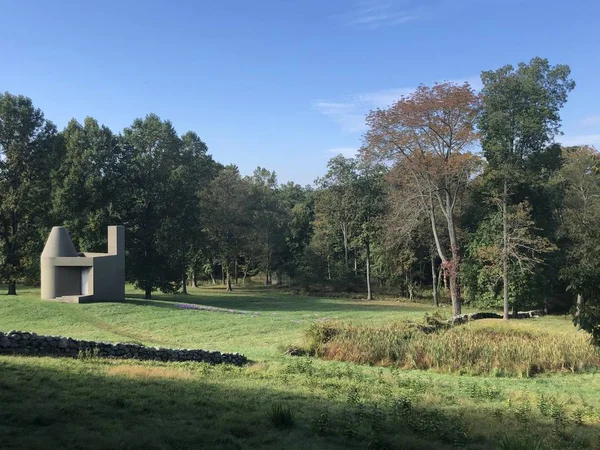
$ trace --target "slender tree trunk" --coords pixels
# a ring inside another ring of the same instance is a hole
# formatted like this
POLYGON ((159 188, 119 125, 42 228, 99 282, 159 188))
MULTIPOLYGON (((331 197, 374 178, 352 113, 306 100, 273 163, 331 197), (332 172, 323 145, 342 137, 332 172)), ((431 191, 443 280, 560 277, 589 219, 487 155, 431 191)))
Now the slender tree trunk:
MULTIPOLYGON (((433 200, 430 195, 429 202, 429 209, 430 221, 436 250, 442 262, 440 268, 444 285, 444 289, 447 290, 448 289, 446 272, 448 263, 447 258, 446 258, 442 249, 437 230, 435 215, 433 207, 433 200)), ((453 295, 451 291, 453 311, 453 315, 455 315, 455 298, 457 293, 455 288, 453 295)))
POLYGON ((431 256, 431 260, 432 280, 433 302, 433 306, 437 307, 439 306, 438 289, 437 282, 438 284, 437 275, 435 264, 435 258, 432 254, 431 256))
POLYGON ((8 288, 7 295, 17 295, 16 288, 16 281, 14 280, 9 280, 8 283, 8 288))
MULTIPOLYGON (((370 266, 370 245, 368 241, 366 244, 366 270, 367 292, 367 300, 372 300, 373 298, 371 288, 370 266)), ((356 263, 356 258, 355 261, 356 263)))
POLYGON ((461 315, 461 307, 460 302, 456 302, 455 298, 458 299, 458 285, 456 276, 449 275, 450 292, 452 300, 452 312, 453 316, 461 315))
POLYGON ((327 265, 328 279, 330 282, 332 278, 331 275, 331 269, 330 260, 330 256, 328 256, 327 259, 327 265))
POLYGON ((358 272, 357 263, 356 253, 354 251, 354 270, 355 276, 358 276, 358 272))
POLYGON ((509 319, 509 285, 508 262, 508 234, 507 211, 507 196, 508 192, 507 185, 507 180, 505 176, 504 182, 502 210, 503 230, 503 243, 502 256, 503 300, 504 302, 503 317, 504 321, 509 319))
POLYGON ((251 262, 251 258, 248 258, 245 262, 243 271, 243 275, 242 284, 245 284, 248 272, 251 262))
POLYGON ((577 295, 576 306, 576 316, 577 324, 578 328, 581 328, 581 321, 580 317, 583 305, 583 298, 582 294, 578 293, 577 295))
MULTIPOLYGON (((194 264, 193 269, 193 286, 197 288, 198 286, 198 277, 196 264, 194 264)), ((214 279, 213 280, 214 282, 214 279)))
POLYGON ((151 286, 148 284, 146 284, 145 289, 144 299, 151 299, 151 295, 152 291, 151 286))
POLYGON ((268 252, 267 255, 266 267, 266 271, 265 286, 269 286, 271 283, 271 278, 270 280, 271 275, 270 266, 271 259, 270 256, 270 252, 268 252))
POLYGON ((227 268, 226 281, 227 279, 227 287, 226 291, 229 292, 233 291, 232 290, 231 275, 229 268, 227 268))
POLYGON ((237 257, 234 263, 234 280, 236 287, 238 283, 238 270, 237 257))
POLYGON ((223 262, 221 266, 222 270, 222 284, 225 285, 226 285, 226 268, 224 263, 223 262))
POLYGON ((187 276, 187 272, 184 268, 182 276, 182 294, 186 295, 188 294, 187 287, 187 281, 188 283, 187 276))
POLYGON ((446 190, 446 216, 452 257, 450 262, 449 273, 450 291, 451 295, 453 316, 460 315, 461 313, 461 302, 459 284, 460 255, 460 251, 456 237, 456 231, 453 214, 452 201, 448 192, 446 190))
POLYGON ((343 240, 345 259, 345 265, 347 269, 349 266, 348 244, 348 239, 347 226, 345 223, 342 223, 341 226, 343 236, 343 240))

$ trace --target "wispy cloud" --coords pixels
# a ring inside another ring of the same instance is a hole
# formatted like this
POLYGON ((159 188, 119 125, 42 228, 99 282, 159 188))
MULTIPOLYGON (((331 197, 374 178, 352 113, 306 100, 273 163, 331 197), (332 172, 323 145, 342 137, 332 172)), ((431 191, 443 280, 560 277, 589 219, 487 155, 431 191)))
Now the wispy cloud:
MULTIPOLYGON (((365 121, 365 116, 369 111, 380 108, 387 108, 404 96, 410 95, 415 89, 414 87, 405 87, 380 90, 362 93, 349 96, 341 100, 332 101, 323 99, 314 101, 312 106, 319 112, 338 124, 343 131, 349 133, 357 133, 366 131, 367 127, 365 121)), ((461 84, 467 81, 476 91, 482 87, 478 77, 469 77, 464 79, 448 80, 455 83, 461 84)))
POLYGON ((396 101, 403 95, 409 94, 413 89, 411 88, 401 88, 376 91, 353 95, 341 101, 334 102, 326 100, 318 100, 313 102, 313 106, 321 113, 327 116, 339 125, 344 132, 352 133, 366 131, 365 116, 370 110, 389 106, 396 101))
POLYGON ((355 3, 355 7, 347 12, 334 17, 339 20, 345 25, 357 28, 370 29, 374 29, 382 27, 396 26, 419 19, 416 11, 405 11, 401 10, 390 1, 376 0, 363 0, 355 3))
POLYGON ((326 154, 335 156, 340 154, 347 158, 352 158, 356 156, 358 152, 358 149, 354 147, 336 147, 338 148, 333 148, 326 150, 326 154))
POLYGON ((590 145, 600 149, 600 134, 589 134, 585 135, 567 135, 557 138, 558 142, 565 146, 590 145))
POLYGON ((595 115, 597 116, 589 116, 583 119, 582 122, 583 125, 588 127, 595 126, 600 126, 600 115, 595 115))

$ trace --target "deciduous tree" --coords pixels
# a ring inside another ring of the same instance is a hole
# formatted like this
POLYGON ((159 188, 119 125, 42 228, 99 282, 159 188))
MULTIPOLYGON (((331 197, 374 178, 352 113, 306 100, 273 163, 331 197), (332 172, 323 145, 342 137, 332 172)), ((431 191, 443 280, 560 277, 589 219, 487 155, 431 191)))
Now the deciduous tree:
POLYGON ((49 225, 51 197, 52 175, 60 160, 61 149, 55 126, 45 118, 41 110, 34 107, 30 98, 5 93, 0 95, 0 278, 7 281, 9 295, 16 295, 16 282, 36 279, 39 268, 39 257, 49 225))
POLYGON ((461 314, 461 302, 459 284, 459 274, 461 255, 461 246, 456 215, 465 187, 478 165, 478 159, 468 151, 477 139, 475 123, 478 106, 478 98, 467 83, 460 85, 447 82, 428 87, 422 85, 411 95, 403 97, 389 108, 373 111, 367 117, 368 130, 363 151, 367 155, 377 156, 400 164, 406 177, 410 178, 418 195, 422 211, 428 215, 437 252, 449 275, 453 315, 461 314), (443 232, 447 233, 450 248, 444 248, 439 235, 443 232), (438 223, 436 211, 440 211, 444 217, 445 227, 438 223))
POLYGON ((512 65, 507 65, 497 70, 482 72, 482 106, 478 124, 481 131, 483 152, 488 163, 486 175, 492 188, 490 195, 501 200, 503 247, 502 253, 503 275, 504 318, 509 319, 509 228, 508 221, 510 203, 519 203, 523 199, 511 200, 519 184, 528 184, 532 182, 531 176, 539 171, 544 160, 543 153, 553 154, 551 144, 559 133, 560 119, 560 110, 566 101, 569 91, 574 88, 574 83, 570 78, 570 68, 565 65, 551 66, 547 59, 535 58, 528 64, 520 63, 516 69, 512 65))

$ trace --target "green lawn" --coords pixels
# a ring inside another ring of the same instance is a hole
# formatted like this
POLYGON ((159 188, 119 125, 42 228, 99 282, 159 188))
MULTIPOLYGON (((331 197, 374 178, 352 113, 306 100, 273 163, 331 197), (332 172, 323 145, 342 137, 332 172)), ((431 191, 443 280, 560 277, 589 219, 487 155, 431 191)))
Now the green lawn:
MULTIPOLYGON (((200 289, 187 296, 157 295, 153 301, 142 300, 139 292, 129 291, 125 303, 76 305, 39 301, 39 290, 21 288, 19 297, 0 296, 0 331, 15 329, 87 339, 242 352, 254 362, 247 367, 211 366, 198 363, 170 363, 0 356, 0 448, 89 448, 152 449, 217 448, 323 449, 330 448, 534 448, 600 448, 600 374, 556 375, 531 378, 497 378, 462 376, 366 366, 283 356, 282 347, 302 343, 304 330, 317 319, 337 319, 377 325, 411 317, 417 319, 434 309, 426 305, 388 301, 367 301, 303 297, 269 289, 237 290, 230 294, 218 289, 200 289), (294 412, 294 425, 278 429, 267 414, 278 403, 294 412), (177 303, 191 303, 250 311, 257 314, 238 314, 177 308, 177 303)), ((547 317, 496 326, 576 333, 568 317, 547 317)))
POLYGON ((39 290, 21 288, 19 298, 0 297, 0 330, 16 329, 36 332, 40 334, 58 334, 82 339, 140 343, 156 346, 209 349, 240 352, 255 360, 282 358, 279 346, 301 343, 303 330, 313 321, 320 319, 339 319, 359 321, 363 323, 382 323, 411 317, 418 318, 433 308, 418 303, 374 302, 306 297, 285 294, 276 290, 258 289, 228 293, 221 289, 195 289, 192 295, 155 295, 152 301, 143 300, 141 293, 130 289, 125 303, 65 304, 39 301, 39 290), (178 303, 193 303, 224 308, 248 311, 258 314, 235 314, 177 308, 178 303))

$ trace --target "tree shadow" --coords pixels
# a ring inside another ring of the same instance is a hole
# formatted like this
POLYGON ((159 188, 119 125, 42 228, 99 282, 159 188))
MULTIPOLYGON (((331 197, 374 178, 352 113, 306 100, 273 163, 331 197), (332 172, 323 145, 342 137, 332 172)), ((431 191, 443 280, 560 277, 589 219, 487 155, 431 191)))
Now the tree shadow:
POLYGON ((161 302, 202 305, 220 308, 259 312, 308 312, 319 313, 344 312, 396 312, 401 313, 405 312, 424 313, 433 309, 427 305, 416 303, 412 304, 400 303, 392 305, 390 301, 382 302, 374 301, 312 297, 294 295, 265 291, 256 292, 252 290, 228 293, 223 292, 213 294, 208 290, 197 294, 153 294, 152 300, 145 300, 143 294, 127 293, 125 301, 143 305, 157 305, 161 302))
MULTIPOLYGON (((519 433, 540 435, 550 427, 529 416, 526 423, 485 414, 485 410, 460 408, 434 409, 407 405, 407 397, 402 397, 391 408, 360 401, 362 385, 349 383, 348 398, 333 391, 321 392, 318 378, 309 373, 280 375, 289 377, 289 381, 312 380, 313 392, 297 388, 282 378, 270 379, 256 368, 211 367, 204 364, 126 363, 86 360, 57 361, 49 359, 0 357, 0 447, 4 449, 53 449, 68 448, 91 449, 116 448, 120 449, 255 448, 275 449, 386 448, 452 448, 457 445, 483 449, 495 447, 494 433, 465 436, 459 417, 480 421, 485 426, 507 431, 518 437, 519 433), (278 428, 269 417, 274 404, 289 408, 294 417, 294 426, 278 428), (356 389, 356 401, 351 401, 352 389, 356 389)), ((595 427, 582 426, 589 433, 598 431, 595 427)), ((559 443, 568 438, 556 436, 559 443)))

